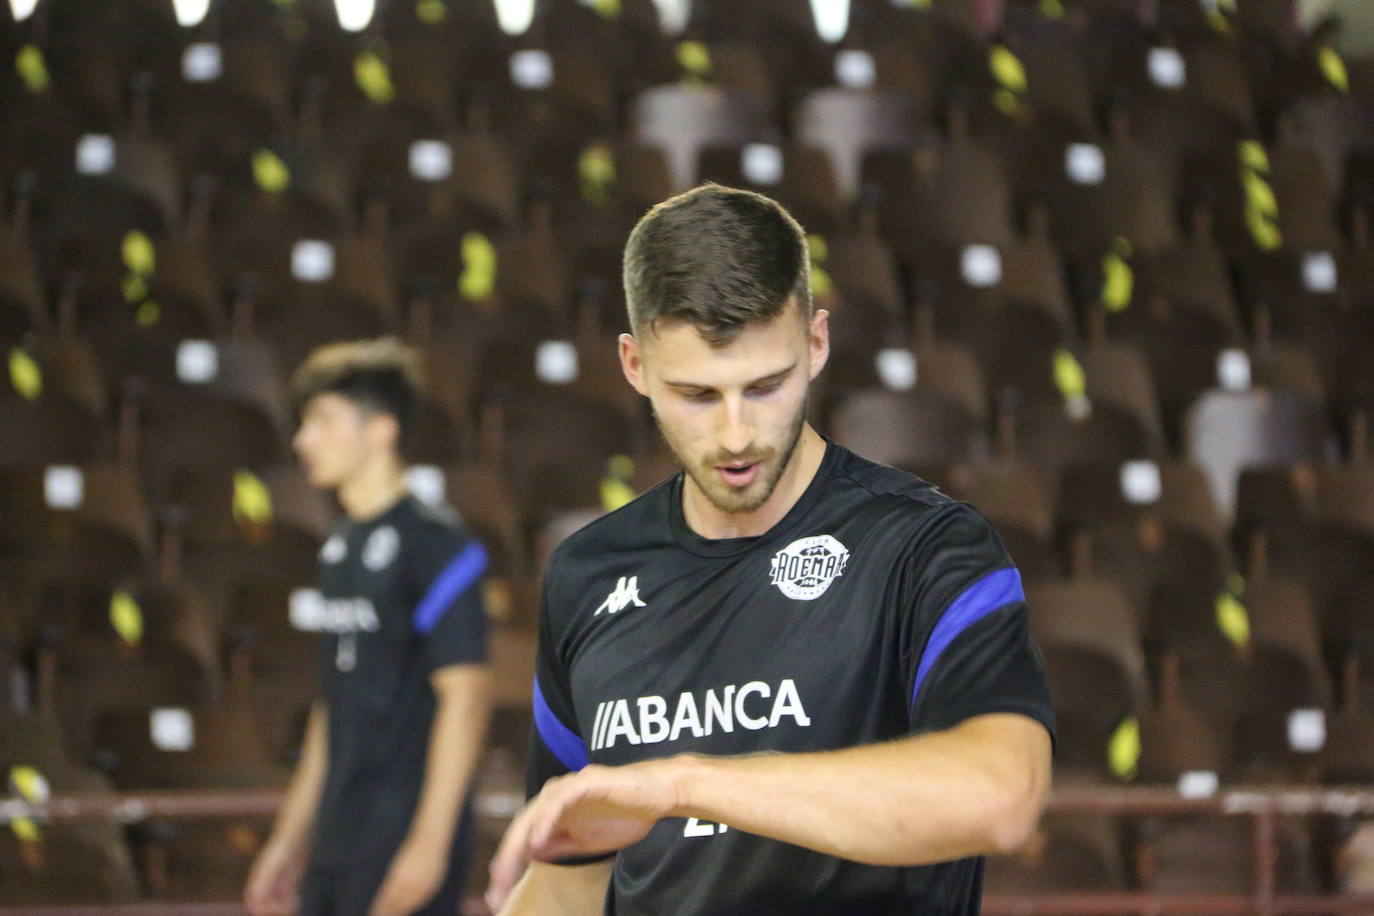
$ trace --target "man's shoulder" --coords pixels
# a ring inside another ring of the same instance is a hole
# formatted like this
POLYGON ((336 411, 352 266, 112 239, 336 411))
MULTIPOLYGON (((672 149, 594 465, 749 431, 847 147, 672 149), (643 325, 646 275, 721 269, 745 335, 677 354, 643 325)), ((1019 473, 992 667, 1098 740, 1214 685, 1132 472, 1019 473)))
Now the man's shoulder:
POLYGON ((668 514, 675 478, 669 478, 646 491, 623 506, 596 518, 563 539, 551 554, 547 567, 549 572, 576 569, 590 562, 600 564, 622 552, 642 551, 651 547, 656 536, 668 534, 668 514))
POLYGON ((858 490, 864 501, 877 507, 888 508, 909 520, 922 519, 951 507, 967 505, 940 489, 938 485, 907 471, 870 460, 843 448, 836 469, 836 476, 858 490))

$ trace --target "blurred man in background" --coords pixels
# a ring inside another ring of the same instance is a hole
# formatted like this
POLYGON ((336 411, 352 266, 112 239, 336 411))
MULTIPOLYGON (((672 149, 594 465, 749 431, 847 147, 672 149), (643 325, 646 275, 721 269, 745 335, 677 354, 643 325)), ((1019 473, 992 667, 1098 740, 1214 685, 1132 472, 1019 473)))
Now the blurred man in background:
POLYGON ((485 618, 480 586, 487 554, 452 513, 423 507, 406 489, 401 444, 415 411, 420 381, 416 354, 391 338, 325 346, 311 355, 293 380, 293 397, 301 424, 293 445, 313 486, 335 492, 347 516, 321 549, 319 578, 323 613, 322 697, 310 714, 302 754, 274 829, 251 871, 245 895, 250 912, 369 916, 458 912, 472 825, 469 795, 489 712, 485 618))

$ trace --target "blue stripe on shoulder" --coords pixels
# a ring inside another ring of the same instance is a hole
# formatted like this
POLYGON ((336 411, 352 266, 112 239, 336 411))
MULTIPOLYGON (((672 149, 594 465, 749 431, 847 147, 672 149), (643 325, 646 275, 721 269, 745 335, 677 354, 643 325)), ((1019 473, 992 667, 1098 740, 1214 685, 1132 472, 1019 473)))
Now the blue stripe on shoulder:
POLYGON ((1008 567, 987 574, 969 586, 949 605, 932 631, 920 660, 911 697, 913 707, 922 684, 944 650, 965 630, 989 614, 1017 601, 1024 601, 1025 597, 1019 571, 1014 567, 1008 567))
POLYGON ((547 747, 561 763, 571 771, 580 770, 589 763, 588 752, 584 742, 578 735, 562 723, 548 705, 544 697, 536 675, 533 686, 533 717, 538 733, 547 747))
POLYGON ((433 630, 453 602, 475 584, 487 567, 488 563, 487 553, 480 541, 472 540, 435 578, 427 592, 416 608, 413 615, 413 626, 423 636, 433 630))

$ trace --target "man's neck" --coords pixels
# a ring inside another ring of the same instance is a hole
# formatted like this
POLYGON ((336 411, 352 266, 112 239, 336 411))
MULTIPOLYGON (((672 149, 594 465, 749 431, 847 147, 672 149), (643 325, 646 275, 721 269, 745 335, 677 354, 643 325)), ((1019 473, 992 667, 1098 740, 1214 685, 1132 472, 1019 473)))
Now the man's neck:
POLYGON ((804 425, 800 438, 788 464, 769 499, 755 511, 748 513, 725 513, 710 502, 687 474, 683 492, 683 507, 685 520, 689 528, 704 537, 714 539, 758 536, 765 533, 778 523, 802 497, 820 469, 826 450, 825 440, 808 424, 804 425))
POLYGON ((388 461, 366 467, 339 487, 338 498, 346 514, 353 522, 365 522, 375 518, 396 504, 407 492, 407 487, 399 461, 388 461))

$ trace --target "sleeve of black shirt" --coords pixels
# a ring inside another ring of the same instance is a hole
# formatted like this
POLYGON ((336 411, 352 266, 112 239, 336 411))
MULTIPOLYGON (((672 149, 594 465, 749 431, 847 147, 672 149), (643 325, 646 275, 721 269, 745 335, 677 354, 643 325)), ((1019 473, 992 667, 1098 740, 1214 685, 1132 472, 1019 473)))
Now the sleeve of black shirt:
POLYGON ((457 529, 435 525, 427 528, 424 536, 408 547, 414 593, 420 595, 413 612, 413 628, 423 638, 425 662, 431 672, 453 665, 481 663, 487 659, 487 628, 481 580, 487 566, 487 554, 480 541, 457 529))
POLYGON ((1053 737, 1054 715, 1042 659, 1030 634, 1026 602, 1019 573, 989 521, 967 503, 953 503, 938 510, 919 530, 907 555, 904 570, 907 617, 902 623, 902 646, 910 729, 915 733, 948 729, 973 716, 999 712, 1019 713, 1042 723, 1053 737))
POLYGON ((588 752, 575 712, 567 668, 563 661, 555 626, 551 618, 556 609, 551 603, 556 600, 554 584, 557 557, 549 565, 541 595, 540 624, 532 698, 533 718, 527 774, 527 794, 531 797, 537 794, 548 779, 580 769, 588 763, 588 752))

